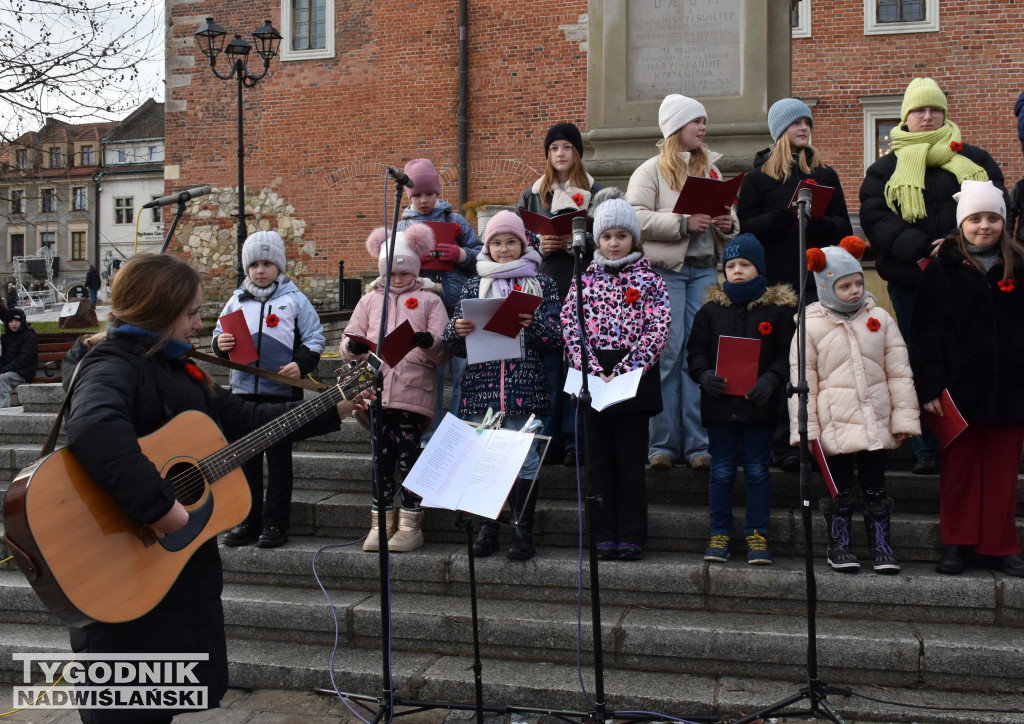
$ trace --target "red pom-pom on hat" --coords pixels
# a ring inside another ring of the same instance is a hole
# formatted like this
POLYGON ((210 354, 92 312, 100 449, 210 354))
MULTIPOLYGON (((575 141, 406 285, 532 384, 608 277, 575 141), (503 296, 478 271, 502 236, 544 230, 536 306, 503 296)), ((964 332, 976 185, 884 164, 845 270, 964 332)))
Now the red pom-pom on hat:
POLYGON ((866 247, 865 242, 857 236, 852 235, 844 237, 840 242, 839 246, 847 251, 855 258, 859 260, 862 258, 866 247))
POLYGON ((828 262, 825 254, 820 248, 812 248, 807 250, 807 267, 810 272, 818 272, 823 270, 828 262))

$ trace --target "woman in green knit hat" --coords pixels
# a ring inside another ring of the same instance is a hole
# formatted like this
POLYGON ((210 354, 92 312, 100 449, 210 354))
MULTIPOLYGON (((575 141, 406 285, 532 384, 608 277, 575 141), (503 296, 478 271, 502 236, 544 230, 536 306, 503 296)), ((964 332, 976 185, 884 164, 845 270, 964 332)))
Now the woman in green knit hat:
MULTIPOLYGON (((965 180, 990 181, 1006 195, 1003 176, 998 165, 984 149, 963 142, 959 127, 948 119, 948 101, 938 84, 932 78, 915 78, 907 87, 901 107, 901 124, 891 132, 892 152, 876 161, 868 169, 860 191, 860 223, 877 256, 877 271, 886 282, 901 333, 908 340, 916 290, 924 265, 937 251, 942 239, 957 229, 955 195, 965 180)), ((938 444, 931 432, 923 425, 924 436, 914 438, 915 463, 913 471, 919 474, 939 473, 938 444)))

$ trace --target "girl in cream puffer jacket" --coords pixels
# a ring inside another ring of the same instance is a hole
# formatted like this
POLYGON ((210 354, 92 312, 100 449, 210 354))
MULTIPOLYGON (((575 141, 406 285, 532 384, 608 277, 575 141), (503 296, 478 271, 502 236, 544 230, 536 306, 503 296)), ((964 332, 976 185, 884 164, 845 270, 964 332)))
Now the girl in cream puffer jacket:
MULTIPOLYGON (((858 465, 864 517, 875 572, 894 574, 900 572, 890 544, 891 501, 886 497, 885 450, 898 447, 907 437, 920 433, 918 403, 906 346, 895 321, 864 288, 864 276, 858 260, 865 246, 857 237, 847 237, 837 246, 808 250, 808 268, 813 272, 819 300, 806 310, 806 372, 808 388, 807 432, 809 440, 819 440, 834 482, 833 500, 822 502, 829 535, 828 561, 836 571, 855 573, 861 566, 850 549, 851 495, 854 467, 858 465)), ((792 444, 799 444, 798 396, 789 398, 792 444)), ((792 382, 797 383, 799 334, 792 341, 790 356, 792 382)))

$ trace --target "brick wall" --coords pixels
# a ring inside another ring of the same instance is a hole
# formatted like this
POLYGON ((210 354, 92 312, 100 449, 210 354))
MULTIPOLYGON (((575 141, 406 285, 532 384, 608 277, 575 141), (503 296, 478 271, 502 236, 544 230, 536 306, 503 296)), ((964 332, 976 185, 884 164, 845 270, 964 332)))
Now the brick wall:
MULTIPOLYGON (((337 0, 336 57, 326 60, 284 63, 276 58, 266 79, 244 93, 247 205, 254 217, 248 228, 283 228, 290 259, 297 261, 296 281, 324 308, 337 303, 333 283, 340 258, 350 276, 375 266, 362 244, 370 230, 390 220, 393 186, 384 196, 382 176, 388 165, 399 167, 418 155, 431 158, 441 173, 446 199, 457 203, 457 71, 458 49, 457 2, 425 0, 414 4, 337 0)), ((1024 84, 1024 44, 1020 33, 1023 2, 983 0, 967 4, 941 2, 942 26, 939 33, 864 37, 862 2, 855 0, 810 0, 813 37, 793 41, 793 88, 796 95, 818 98, 814 143, 840 174, 853 212, 863 171, 862 109, 857 96, 901 93, 912 77, 929 74, 949 93, 952 120, 960 125, 965 141, 983 146, 1001 163, 1010 183, 1024 173, 1011 105, 1024 84)), ((586 128, 586 2, 526 3, 470 0, 468 200, 514 200, 543 170, 542 138, 552 122, 571 121, 586 128)), ((227 191, 236 185, 236 84, 215 79, 191 37, 208 14, 229 31, 248 33, 267 17, 280 29, 279 1, 259 11, 243 0, 168 1, 168 103, 166 107, 167 163, 180 165, 180 179, 167 184, 168 191, 206 183, 225 191, 206 198, 179 228, 175 244, 202 261, 210 300, 226 298, 234 280, 233 196, 227 191), (224 243, 221 254, 193 247, 202 234, 207 244, 224 243)))

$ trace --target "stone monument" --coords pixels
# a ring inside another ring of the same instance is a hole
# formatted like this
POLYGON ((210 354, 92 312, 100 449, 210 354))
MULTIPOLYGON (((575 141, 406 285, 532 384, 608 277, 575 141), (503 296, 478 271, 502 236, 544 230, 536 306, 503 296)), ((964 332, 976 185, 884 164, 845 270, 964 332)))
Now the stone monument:
POLYGON ((730 176, 750 167, 754 154, 770 144, 766 114, 771 103, 790 94, 790 0, 592 0, 589 5, 587 141, 594 151, 586 160, 587 170, 600 181, 625 188, 632 171, 645 160, 657 154, 656 142, 662 138, 657 124, 659 104, 666 95, 676 92, 702 101, 710 116, 706 141, 709 147, 725 156, 717 164, 730 176))

